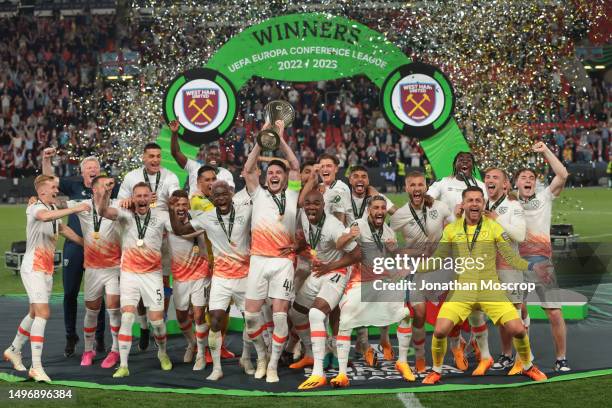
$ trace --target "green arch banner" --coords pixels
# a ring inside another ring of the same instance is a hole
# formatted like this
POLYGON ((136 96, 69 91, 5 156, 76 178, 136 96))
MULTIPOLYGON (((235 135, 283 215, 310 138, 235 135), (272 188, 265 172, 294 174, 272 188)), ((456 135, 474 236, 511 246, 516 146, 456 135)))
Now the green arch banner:
MULTIPOLYGON (((418 138, 438 178, 452 173, 452 160, 457 152, 471 150, 452 116, 455 100, 451 83, 437 67, 413 61, 381 34, 356 21, 323 13, 306 13, 285 15, 269 19, 246 29, 223 45, 210 59, 204 67, 191 69, 179 75, 169 84, 164 99, 164 116, 167 121, 178 119, 181 125, 179 131, 181 147, 186 155, 194 157, 200 144, 217 140, 231 130, 238 111, 237 93, 252 77, 291 82, 308 82, 365 76, 380 89, 380 106, 389 124, 399 132, 418 138)), ((186 175, 174 162, 170 154, 170 131, 165 127, 157 139, 164 151, 164 165, 182 178, 186 175)))

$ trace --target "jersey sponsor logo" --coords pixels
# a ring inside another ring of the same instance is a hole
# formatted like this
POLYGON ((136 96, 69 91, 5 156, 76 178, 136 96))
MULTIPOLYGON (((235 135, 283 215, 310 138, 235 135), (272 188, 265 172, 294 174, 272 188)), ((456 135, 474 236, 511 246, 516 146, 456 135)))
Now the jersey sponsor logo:
POLYGON ((511 241, 511 239, 508 233, 507 232, 503 232, 501 235, 504 240, 507 241, 511 241))
POLYGON ((340 195, 337 195, 333 197, 331 201, 333 203, 339 203, 341 199, 340 195))
POLYGON ((508 210, 508 207, 499 207, 497 210, 498 214, 501 215, 505 214, 508 210))
POLYGON ((429 214, 431 219, 437 219, 438 215, 438 211, 435 209, 433 210, 431 210, 429 214))

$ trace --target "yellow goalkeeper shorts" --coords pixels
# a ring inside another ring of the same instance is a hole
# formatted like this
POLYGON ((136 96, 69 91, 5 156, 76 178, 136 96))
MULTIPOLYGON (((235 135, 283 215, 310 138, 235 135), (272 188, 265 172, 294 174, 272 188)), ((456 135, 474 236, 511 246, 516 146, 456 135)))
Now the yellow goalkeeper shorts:
POLYGON ((515 319, 519 319, 518 312, 512 303, 508 301, 504 302, 458 302, 448 301, 443 304, 438 314, 437 318, 445 318, 450 320, 457 324, 466 320, 473 310, 481 310, 489 317, 494 324, 503 324, 515 319))

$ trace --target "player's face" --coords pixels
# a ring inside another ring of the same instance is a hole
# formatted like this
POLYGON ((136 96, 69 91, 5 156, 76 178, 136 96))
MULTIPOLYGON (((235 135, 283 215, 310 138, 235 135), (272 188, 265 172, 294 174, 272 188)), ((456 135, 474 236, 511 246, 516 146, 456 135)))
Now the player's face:
POLYGON ((206 158, 206 164, 208 164, 215 167, 219 166, 220 160, 220 150, 217 148, 211 148, 207 151, 206 158))
POLYGON ((382 200, 375 200, 370 203, 369 212, 369 216, 371 221, 373 225, 377 227, 381 227, 384 223, 387 208, 386 207, 386 201, 382 200))
POLYGON ((285 184, 286 174, 283 168, 276 165, 272 165, 268 167, 266 174, 266 184, 270 192, 274 194, 280 192, 285 184))
POLYGON ((427 190, 426 182, 424 177, 410 177, 406 179, 405 184, 405 188, 408 195, 413 205, 420 206, 423 202, 425 194, 427 190))
POLYGON ((160 170, 161 156, 161 149, 147 149, 143 155, 143 159, 144 165, 147 171, 152 174, 156 173, 160 170))
POLYGON ((133 191, 132 197, 135 207, 137 213, 142 214, 147 212, 150 207, 151 199, 151 190, 147 187, 136 187, 133 191))
POLYGON ((219 209, 222 214, 226 214, 231 211, 232 199, 232 193, 227 187, 223 186, 218 186, 212 190, 212 201, 215 207, 219 209))
POLYGON ((336 174, 338 169, 336 165, 333 160, 329 159, 322 159, 320 162, 320 173, 324 183, 329 186, 336 178, 336 174))
POLYGON ((466 153, 461 153, 457 158, 455 166, 456 171, 462 173, 466 176, 470 176, 472 174, 473 164, 471 155, 466 153))
POLYGON ((462 203, 466 219, 471 222, 477 222, 480 218, 484 210, 485 203, 484 202, 484 195, 477 191, 470 191, 466 193, 462 203))
MULTIPOLYGON (((100 195, 104 194, 107 190, 107 184, 112 181, 114 185, 114 180, 111 178, 99 178, 95 184, 96 185, 92 185, 92 190, 94 194, 98 194, 100 195)), ((112 191, 112 186, 111 189, 112 191)))
POLYGON ((323 215, 324 211, 324 200, 322 195, 317 192, 313 192, 313 194, 309 194, 305 197, 304 204, 304 210, 307 217, 310 223, 314 224, 318 223, 323 215))
POLYGON ((58 181, 54 180, 52 181, 47 181, 39 186, 37 193, 40 199, 47 204, 55 204, 59 191, 58 181))
POLYGON ((175 207, 175 211, 180 220, 183 221, 187 218, 188 211, 190 207, 190 204, 188 198, 184 197, 180 197, 178 201, 176 202, 175 207))
POLYGON ((83 164, 82 172, 82 176, 86 183, 90 184, 92 180, 96 177, 100 175, 100 168, 99 163, 93 160, 89 160, 83 164))
POLYGON ((536 179, 535 174, 530 171, 522 171, 518 176, 516 183, 520 196, 525 198, 531 196, 535 193, 536 183, 536 179))
POLYGON ((502 194, 504 193, 504 187, 506 182, 506 178, 504 174, 501 170, 494 169, 489 171, 485 174, 484 181, 489 198, 494 199, 498 198, 502 194))
POLYGON ((351 186, 352 190, 357 196, 361 196, 366 194, 369 184, 369 180, 368 173, 364 171, 359 170, 351 173, 349 177, 349 183, 351 186))
POLYGON ((216 172, 211 171, 207 171, 202 173, 198 179, 197 184, 199 189, 205 196, 210 197, 212 192, 211 188, 213 183, 217 180, 216 172))
POLYGON ((304 167, 300 175, 301 179, 301 181, 302 187, 307 182, 311 175, 313 170, 313 166, 309 165, 304 167))

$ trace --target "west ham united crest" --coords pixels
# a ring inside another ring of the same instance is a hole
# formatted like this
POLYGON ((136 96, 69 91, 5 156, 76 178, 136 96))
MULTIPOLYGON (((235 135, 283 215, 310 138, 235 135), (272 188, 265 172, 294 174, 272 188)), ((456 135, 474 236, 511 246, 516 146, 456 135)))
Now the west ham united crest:
POLYGON ((165 117, 168 122, 175 119, 179 121, 180 125, 179 134, 184 141, 197 146, 217 140, 222 135, 231 128, 237 114, 236 103, 236 92, 228 79, 218 72, 207 68, 199 68, 187 71, 175 78, 167 89, 165 99, 165 117))
POLYGON ((393 71, 386 79, 381 92, 381 104, 386 118, 395 128, 404 133, 422 139, 429 137, 439 132, 451 118, 454 105, 454 95, 449 81, 437 67, 420 63, 412 63, 400 67, 393 71))
POLYGON ((219 106, 219 94, 220 90, 218 89, 183 89, 183 113, 190 123, 199 128, 204 128, 213 122, 217 115, 219 106))
POLYGON ((404 83, 399 85, 400 91, 400 97, 402 110, 405 115, 416 122, 421 122, 430 117, 434 109, 436 101, 436 83, 416 82, 412 83, 404 83))

